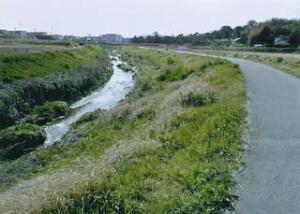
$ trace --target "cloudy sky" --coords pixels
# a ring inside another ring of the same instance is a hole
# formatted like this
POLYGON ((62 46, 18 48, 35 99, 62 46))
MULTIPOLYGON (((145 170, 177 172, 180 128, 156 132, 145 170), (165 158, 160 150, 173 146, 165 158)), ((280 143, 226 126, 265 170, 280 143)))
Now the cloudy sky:
POLYGON ((223 25, 227 25, 236 26, 245 24, 249 20, 253 19, 261 21, 274 17, 291 18, 300 18, 300 0, 0 0, 0 29, 21 29, 29 31, 43 31, 62 34, 85 35, 97 35, 107 33, 119 33, 125 36, 140 35, 144 35, 157 31, 163 34, 172 34, 200 32, 205 32, 220 28, 223 25))

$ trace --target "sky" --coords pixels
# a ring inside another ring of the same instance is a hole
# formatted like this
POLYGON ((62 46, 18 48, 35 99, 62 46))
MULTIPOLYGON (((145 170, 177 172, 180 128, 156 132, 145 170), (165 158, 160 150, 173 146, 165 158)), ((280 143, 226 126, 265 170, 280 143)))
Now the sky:
POLYGON ((300 0, 0 0, 0 29, 35 31, 42 31, 59 34, 84 36, 87 35, 99 35, 107 33, 119 33, 126 37, 136 35, 145 35, 150 34, 156 31, 164 35, 176 35, 181 33, 186 34, 197 32, 203 33, 218 29, 224 25, 236 26, 245 24, 250 20, 264 21, 273 17, 288 18, 300 18, 300 0))

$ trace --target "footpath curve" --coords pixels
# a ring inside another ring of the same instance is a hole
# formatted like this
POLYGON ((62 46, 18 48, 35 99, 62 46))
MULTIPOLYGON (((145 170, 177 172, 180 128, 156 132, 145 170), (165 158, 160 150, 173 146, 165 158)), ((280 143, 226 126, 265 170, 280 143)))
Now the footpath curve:
MULTIPOLYGON (((239 65, 246 78, 247 84, 247 93, 249 100, 247 104, 248 118, 249 136, 244 155, 245 165, 243 170, 236 176, 237 182, 237 194, 240 198, 237 202, 233 213, 246 214, 291 214, 300 213, 300 79, 280 71, 269 66, 241 59, 233 58, 225 58, 228 60, 239 65)), ((203 55, 192 52, 183 52, 185 53, 203 55)))
POLYGON ((236 206, 236 212, 242 214, 272 214, 289 214, 300 213, 300 79, 284 73, 268 66, 257 63, 244 60, 231 58, 230 61, 239 65, 247 80, 247 91, 249 99, 247 107, 248 109, 248 124, 250 129, 248 146, 247 144, 244 158, 246 163, 245 168, 237 177, 238 186, 237 193, 240 198, 236 206))

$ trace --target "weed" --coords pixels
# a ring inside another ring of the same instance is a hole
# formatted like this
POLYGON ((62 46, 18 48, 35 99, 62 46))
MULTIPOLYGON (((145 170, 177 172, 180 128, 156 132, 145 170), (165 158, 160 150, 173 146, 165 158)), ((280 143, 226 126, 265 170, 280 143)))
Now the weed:
MULTIPOLYGON (((14 200, 8 200, 6 196, 0 194, 0 199, 6 203, 0 209, 12 210, 33 211, 40 213, 99 213, 103 212, 138 213, 217 213, 230 208, 236 197, 232 191, 234 183, 232 172, 239 164, 239 160, 243 147, 242 134, 245 115, 244 105, 246 96, 243 77, 238 67, 227 62, 205 57, 176 54, 141 49, 126 46, 119 48, 119 53, 134 62, 138 67, 136 87, 115 109, 93 113, 83 118, 61 142, 47 151, 35 151, 30 156, 22 157, 22 161, 7 164, 5 170, 12 169, 14 165, 21 170, 29 163, 33 163, 32 156, 36 159, 35 164, 44 163, 29 171, 19 176, 19 180, 29 175, 32 179, 7 191, 14 196, 14 200), (181 105, 181 99, 189 97, 190 92, 207 104, 200 106, 181 105), (151 80, 151 90, 143 90, 145 82, 151 80), (167 64, 167 58, 175 59, 173 64, 167 64), (165 81, 161 81, 158 76, 166 75, 165 81), (34 196, 27 193, 26 189, 30 189, 34 196), (43 175, 35 179, 36 173, 43 175), (45 190, 45 180, 49 190, 45 190), (203 64, 204 72, 199 69, 203 64), (143 143, 127 143, 129 142, 145 142, 143 143), (167 69, 171 72, 166 74, 167 69)), ((10 172, 1 172, 3 180, 9 177, 10 172)), ((10 181, 11 186, 17 181, 10 181)))
POLYGON ((284 60, 284 58, 282 57, 278 57, 276 60, 277 63, 282 63, 284 60))

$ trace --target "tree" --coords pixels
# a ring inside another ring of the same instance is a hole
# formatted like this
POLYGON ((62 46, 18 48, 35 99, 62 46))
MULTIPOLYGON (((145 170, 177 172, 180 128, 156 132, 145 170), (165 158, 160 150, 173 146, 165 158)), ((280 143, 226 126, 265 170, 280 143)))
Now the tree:
POLYGON ((220 30, 220 37, 223 38, 227 39, 232 38, 233 31, 231 27, 229 26, 222 26, 220 30))
POLYGON ((255 20, 251 20, 247 23, 247 27, 250 29, 251 29, 255 28, 258 24, 255 20))
POLYGON ((180 34, 176 36, 162 36, 155 32, 151 35, 144 37, 135 37, 131 39, 132 42, 137 43, 154 43, 177 44, 183 44, 187 43, 201 45, 207 45, 212 44, 215 40, 224 39, 230 39, 240 37, 240 42, 244 44, 251 44, 260 43, 271 46, 274 42, 275 38, 281 36, 287 37, 289 39, 289 43, 293 46, 299 46, 300 42, 299 43, 300 25, 300 20, 276 19, 272 19, 265 22, 259 23, 253 20, 249 21, 246 26, 238 26, 232 29, 230 26, 222 26, 221 29, 201 34, 197 33, 186 35, 180 34))
POLYGON ((300 30, 295 30, 297 31, 292 32, 289 38, 289 42, 292 46, 297 47, 300 45, 300 30))
POLYGON ((265 26, 261 26, 261 27, 253 29, 249 34, 249 40, 251 45, 255 44, 256 43, 262 43, 266 45, 273 45, 274 39, 274 32, 269 28, 271 27, 265 26))
POLYGON ((234 37, 241 37, 241 36, 243 29, 241 26, 238 26, 234 28, 233 31, 234 37))

